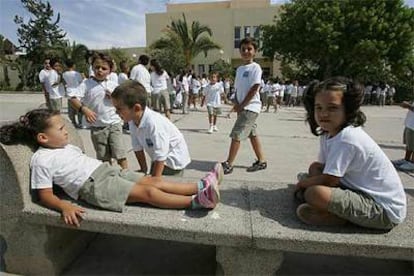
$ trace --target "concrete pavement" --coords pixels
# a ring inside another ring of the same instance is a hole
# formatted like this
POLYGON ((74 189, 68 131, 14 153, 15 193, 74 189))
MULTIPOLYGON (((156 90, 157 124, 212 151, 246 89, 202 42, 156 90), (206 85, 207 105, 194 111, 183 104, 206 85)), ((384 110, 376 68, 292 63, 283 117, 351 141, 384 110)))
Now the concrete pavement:
MULTIPOLYGON (((173 242, 148 240, 99 234, 94 242, 89 247, 66 271, 65 275, 132 275, 145 274, 158 275, 167 274, 204 275, 215 274, 215 248, 208 246, 198 246, 173 242)), ((295 176, 298 171, 305 171, 307 167, 316 157, 318 150, 318 138, 312 135, 304 121, 304 111, 302 107, 283 108, 277 113, 261 113, 258 122, 258 131, 268 163, 268 169, 250 174, 245 170, 254 160, 254 154, 248 141, 243 142, 235 163, 235 168, 232 174, 225 176, 223 186, 226 179, 250 181, 295 183, 295 176)), ((184 177, 198 178, 211 168, 213 162, 225 160, 230 142, 228 135, 235 120, 235 113, 230 120, 222 116, 218 120, 219 133, 207 134, 208 123, 206 109, 191 111, 189 115, 173 114, 172 119, 184 134, 190 150, 192 162, 185 171, 184 177)), ((282 275, 317 275, 321 274, 348 275, 413 275, 412 263, 392 260, 384 260, 289 253, 279 272, 282 275)), ((404 146, 402 140, 403 123, 406 111, 396 106, 382 108, 374 106, 362 108, 368 118, 365 129, 377 142, 391 159, 401 159, 404 154, 404 146)), ((0 122, 14 120, 28 110, 38 107, 43 101, 42 95, 36 94, 20 95, 16 94, 0 94, 0 122)), ((79 130, 89 155, 94 156, 88 130, 79 130)), ((414 178, 413 174, 399 173, 406 188, 414 189, 414 178)), ((132 150, 128 157, 130 168, 137 169, 138 165, 132 150)), ((125 140, 129 145, 129 137, 125 134, 125 140)), ((229 107, 225 107, 225 115, 229 107)))

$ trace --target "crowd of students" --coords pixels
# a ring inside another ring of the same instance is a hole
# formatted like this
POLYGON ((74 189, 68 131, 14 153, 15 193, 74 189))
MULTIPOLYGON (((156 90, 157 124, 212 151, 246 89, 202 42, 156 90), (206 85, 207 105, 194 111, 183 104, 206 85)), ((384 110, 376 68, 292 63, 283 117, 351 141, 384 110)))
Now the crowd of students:
MULTIPOLYGON (((310 165, 307 173, 298 175, 294 196, 298 202, 296 215, 302 222, 312 225, 339 225, 350 223, 369 228, 391 229, 404 221, 407 211, 407 201, 402 182, 394 166, 382 150, 362 128, 367 118, 360 109, 364 96, 364 86, 348 78, 337 77, 311 82, 307 88, 300 89, 297 81, 287 84, 270 82, 262 87, 269 95, 261 99, 262 69, 254 60, 258 45, 253 38, 244 38, 240 44, 240 53, 243 64, 237 68, 232 99, 233 109, 237 116, 230 134, 231 139, 227 157, 224 162, 218 162, 206 176, 194 183, 172 183, 161 177, 167 174, 179 174, 191 161, 189 150, 181 132, 169 119, 169 76, 156 60, 141 56, 137 65, 133 67, 129 75, 124 63, 120 65, 125 76, 114 76, 114 61, 108 56, 99 52, 92 56, 89 78, 83 80, 74 70, 73 64, 67 62, 68 70, 61 76, 61 65, 55 59, 45 63, 45 69, 51 72, 40 72, 39 77, 45 90, 47 109, 34 110, 25 114, 15 123, 1 127, 1 142, 7 144, 21 142, 32 143, 38 148, 31 160, 31 186, 39 195, 41 203, 50 208, 60 211, 65 223, 78 226, 85 210, 54 195, 52 185, 60 185, 69 196, 108 210, 121 211, 126 203, 140 202, 163 208, 215 208, 220 199, 219 187, 225 174, 231 174, 242 141, 250 140, 256 159, 246 170, 250 173, 266 169, 267 164, 257 130, 257 119, 269 96, 271 103, 284 101, 289 107, 303 103, 311 133, 320 137, 320 149, 318 159, 310 165), (83 116, 82 122, 89 127, 97 159, 88 157, 76 147, 68 144, 68 133, 59 112, 65 85, 70 107, 83 116), (124 141, 121 136, 123 123, 128 123, 134 151, 139 164, 139 175, 128 167, 124 141), (149 169, 147 165, 146 153, 151 158, 149 169), (110 165, 114 158, 119 166, 110 165), (150 63, 151 73, 145 68, 150 63)), ((187 71, 182 73, 171 82, 178 96, 182 94, 182 112, 187 114, 189 102, 196 107, 195 95, 202 93, 201 105, 206 104, 208 110, 209 134, 217 130, 217 116, 220 112, 221 95, 231 91, 230 83, 219 84, 217 73, 211 73, 207 82, 206 76, 196 83, 197 77, 187 71), (193 85, 190 91, 190 81, 193 85)), ((412 130, 407 132, 406 137, 410 141, 406 161, 413 162, 412 145, 414 138, 412 130)), ((405 103, 403 107, 412 112, 414 107, 413 103, 405 103)))

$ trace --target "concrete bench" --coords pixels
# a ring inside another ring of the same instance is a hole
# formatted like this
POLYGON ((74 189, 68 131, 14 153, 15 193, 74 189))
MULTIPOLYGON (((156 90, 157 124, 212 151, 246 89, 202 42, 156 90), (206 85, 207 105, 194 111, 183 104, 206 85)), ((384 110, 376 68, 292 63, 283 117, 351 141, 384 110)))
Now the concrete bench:
MULTIPOLYGON (((222 187, 222 201, 216 209, 209 212, 205 211, 166 210, 140 205, 129 205, 123 213, 110 212, 79 203, 88 210, 80 228, 67 227, 62 221, 58 213, 43 207, 34 202, 30 193, 29 176, 29 163, 32 152, 28 147, 20 145, 14 146, 0 145, 0 237, 5 246, 2 255, 8 272, 26 275, 36 274, 43 275, 58 274, 80 254, 97 233, 102 233, 212 245, 216 246, 216 259, 226 275, 271 275, 275 273, 283 261, 283 252, 321 253, 325 254, 413 260, 414 252, 413 190, 409 191, 409 208, 407 222, 388 232, 375 231, 350 226, 340 227, 310 227, 299 222, 295 215, 295 204, 292 199, 293 186, 283 183, 252 183, 232 181, 230 177, 226 177, 222 187)), ((68 124, 72 144, 83 147, 82 142, 75 130, 68 124)))

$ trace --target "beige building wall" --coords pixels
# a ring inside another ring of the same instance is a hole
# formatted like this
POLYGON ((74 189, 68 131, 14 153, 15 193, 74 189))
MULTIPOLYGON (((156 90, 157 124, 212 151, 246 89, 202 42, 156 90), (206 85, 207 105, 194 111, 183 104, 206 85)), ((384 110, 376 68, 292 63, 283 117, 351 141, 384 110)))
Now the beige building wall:
MULTIPOLYGON (((189 24, 193 21, 197 21, 210 27, 213 33, 212 39, 222 47, 222 50, 209 51, 207 58, 202 54, 198 55, 193 61, 194 68, 196 73, 200 74, 204 65, 204 72, 208 72, 212 64, 219 59, 223 59, 231 64, 235 68, 241 64, 239 49, 235 47, 235 27, 240 27, 240 40, 245 37, 245 32, 250 31, 250 36, 254 36, 254 32, 253 28, 263 25, 272 24, 274 16, 280 12, 280 5, 271 5, 269 0, 233 0, 229 1, 192 3, 188 4, 167 4, 167 12, 146 14, 146 35, 147 47, 162 36, 162 32, 165 27, 170 24, 172 19, 177 19, 182 18, 182 14, 184 13, 189 24)), ((275 76, 280 75, 278 64, 274 63, 262 57, 260 51, 256 56, 256 60, 262 67, 265 75, 275 76)))

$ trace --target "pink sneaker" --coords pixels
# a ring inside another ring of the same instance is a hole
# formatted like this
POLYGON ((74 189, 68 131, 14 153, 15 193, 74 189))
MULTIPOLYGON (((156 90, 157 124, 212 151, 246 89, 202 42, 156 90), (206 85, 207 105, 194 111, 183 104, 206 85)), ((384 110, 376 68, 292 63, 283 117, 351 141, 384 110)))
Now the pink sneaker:
POLYGON ((199 205, 205 208, 211 209, 215 208, 218 203, 220 199, 220 196, 217 182, 211 182, 213 183, 208 183, 208 186, 202 190, 197 193, 196 200, 198 201, 199 205))
POLYGON ((216 182, 218 186, 219 185, 220 185, 222 181, 224 173, 223 170, 221 163, 216 163, 212 170, 204 177, 201 179, 204 183, 204 187, 207 188, 211 183, 216 182))

